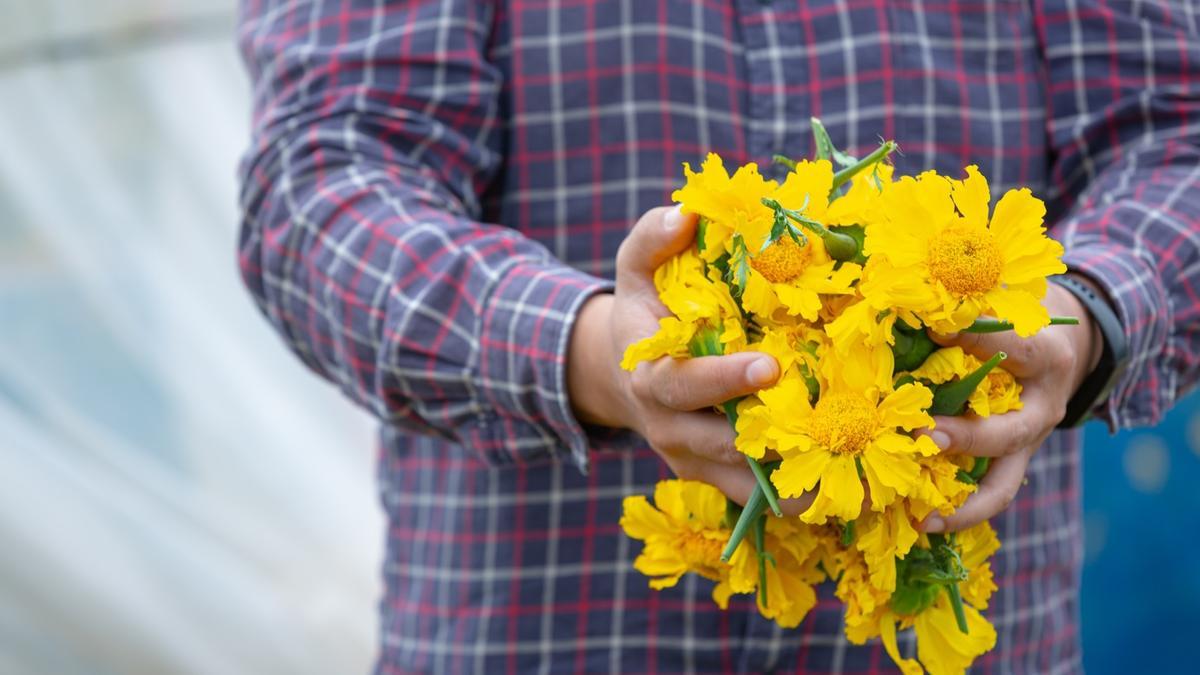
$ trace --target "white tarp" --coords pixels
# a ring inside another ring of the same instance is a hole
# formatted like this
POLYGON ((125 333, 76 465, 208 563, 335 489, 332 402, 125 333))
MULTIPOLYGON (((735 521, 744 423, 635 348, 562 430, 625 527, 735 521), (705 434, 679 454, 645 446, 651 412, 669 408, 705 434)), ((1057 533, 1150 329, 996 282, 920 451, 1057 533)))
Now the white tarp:
POLYGON ((236 274, 236 162, 247 141, 248 86, 235 53, 232 0, 106 2, 94 0, 0 0, 0 193, 0 673, 339 673, 368 671, 373 658, 383 524, 374 500, 372 424, 293 359, 255 311, 236 274))

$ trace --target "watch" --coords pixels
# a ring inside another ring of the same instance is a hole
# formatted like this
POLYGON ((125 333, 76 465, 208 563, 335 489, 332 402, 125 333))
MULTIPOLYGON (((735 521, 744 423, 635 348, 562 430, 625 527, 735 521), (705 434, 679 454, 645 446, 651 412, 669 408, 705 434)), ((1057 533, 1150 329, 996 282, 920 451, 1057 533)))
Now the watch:
POLYGON ((1088 311, 1103 337, 1103 349, 1098 363, 1094 370, 1087 375, 1067 405, 1065 415, 1057 428, 1070 428, 1079 426, 1090 419, 1093 408, 1107 397, 1123 372, 1128 361, 1129 345, 1124 329, 1117 314, 1108 301, 1091 286, 1071 276, 1053 276, 1049 280, 1072 293, 1088 311))

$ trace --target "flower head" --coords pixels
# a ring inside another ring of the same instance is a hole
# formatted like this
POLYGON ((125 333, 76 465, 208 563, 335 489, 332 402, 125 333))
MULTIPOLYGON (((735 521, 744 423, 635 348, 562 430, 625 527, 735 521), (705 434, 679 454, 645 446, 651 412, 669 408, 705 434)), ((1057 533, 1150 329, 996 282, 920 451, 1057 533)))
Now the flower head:
POLYGON ((781 497, 796 497, 817 487, 815 502, 800 516, 804 522, 821 524, 830 516, 851 520, 858 517, 865 494, 862 479, 871 487, 872 507, 880 511, 898 496, 907 495, 920 473, 916 456, 937 453, 937 449, 927 437, 912 438, 898 431, 933 425, 932 419, 924 410, 932 402, 932 393, 923 384, 911 383, 886 393, 854 388, 836 378, 824 380, 816 405, 810 403, 808 389, 798 377, 791 377, 757 395, 777 424, 765 433, 784 460, 771 478, 781 497))
MULTIPOLYGON (((1022 409, 1020 395, 1022 388, 1012 375, 1001 367, 996 367, 989 372, 968 399, 968 406, 972 412, 982 417, 1022 409)), ((964 351, 959 346, 940 349, 929 356, 922 365, 909 373, 914 377, 936 385, 964 377, 980 367, 982 361, 964 351)))
MULTIPOLYGON (((736 557, 728 566, 720 560, 721 552, 731 532, 724 524, 726 499, 718 489, 699 481, 666 480, 656 484, 653 506, 641 494, 625 498, 620 523, 628 536, 645 542, 645 547, 634 563, 635 569, 650 578, 649 585, 656 590, 673 587, 685 573, 693 572, 718 583, 713 592, 713 599, 724 608, 731 593, 750 592, 756 585, 755 578, 736 574, 747 567, 736 557)), ((744 546, 738 552, 744 556, 744 546)))
MULTIPOLYGON (((672 193, 671 199, 681 204, 683 212, 698 214, 703 220, 701 244, 704 259, 711 263, 724 254, 733 254, 732 244, 735 233, 768 233, 771 225, 772 213, 760 202, 779 186, 775 181, 763 179, 756 164, 750 163, 738 168, 732 176, 728 173, 720 156, 709 152, 699 172, 695 172, 688 163, 684 163, 685 185, 672 193)), ((756 242, 762 244, 761 235, 756 242)))
POLYGON ((689 345, 698 332, 704 329, 716 329, 724 352, 740 351, 747 346, 741 311, 730 294, 728 287, 715 271, 710 272, 707 266, 692 248, 673 257, 655 272, 655 282, 660 299, 673 315, 661 319, 656 333, 628 346, 620 366, 631 371, 641 362, 653 360, 663 356, 682 357, 688 355, 689 345))
POLYGON ((1046 276, 1064 272, 1062 246, 1044 235, 1045 206, 1026 189, 1010 191, 999 200, 989 222, 990 191, 986 180, 975 166, 968 166, 965 180, 949 180, 932 172, 897 180, 883 195, 888 219, 867 227, 866 253, 882 263, 879 273, 860 285, 863 294, 875 297, 875 304, 894 305, 915 313, 924 323, 943 334, 961 330, 987 311, 1012 322, 1018 335, 1028 337, 1049 323, 1049 315, 1040 302, 1046 291, 1046 276))

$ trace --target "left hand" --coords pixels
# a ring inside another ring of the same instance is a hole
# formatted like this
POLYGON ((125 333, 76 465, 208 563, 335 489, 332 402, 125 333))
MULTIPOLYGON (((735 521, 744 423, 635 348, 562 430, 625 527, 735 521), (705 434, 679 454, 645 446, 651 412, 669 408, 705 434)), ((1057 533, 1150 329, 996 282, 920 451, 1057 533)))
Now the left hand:
POLYGON ((955 513, 945 518, 935 512, 924 521, 922 530, 932 533, 966 529, 1001 512, 1011 504, 1024 481, 1026 470, 1033 454, 1064 417, 1066 406, 1084 379, 1095 367, 1102 351, 1103 339, 1086 309, 1072 293, 1051 282, 1044 303, 1051 315, 1079 317, 1078 326, 1049 326, 1030 338, 1020 338, 1011 332, 987 334, 960 333, 954 336, 930 335, 937 342, 945 346, 957 345, 983 361, 1002 350, 1009 356, 1001 365, 1022 384, 1023 409, 985 418, 970 414, 958 417, 935 417, 935 427, 919 432, 929 436, 943 450, 994 458, 979 487, 955 513))

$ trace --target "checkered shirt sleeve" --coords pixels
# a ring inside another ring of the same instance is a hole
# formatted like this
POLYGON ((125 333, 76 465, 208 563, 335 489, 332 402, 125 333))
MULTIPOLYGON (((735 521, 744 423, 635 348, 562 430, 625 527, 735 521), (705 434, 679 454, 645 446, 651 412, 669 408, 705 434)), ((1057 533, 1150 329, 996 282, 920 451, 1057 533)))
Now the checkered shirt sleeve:
POLYGON ((1131 348, 1131 363, 1099 411, 1114 429, 1155 424, 1200 377, 1200 28, 1200 6, 1193 2, 1054 1, 1041 2, 1037 25, 1048 75, 1049 139, 1055 157, 1050 178, 1052 206, 1064 215, 1055 232, 1067 247, 1067 266, 1092 278, 1105 289, 1121 319, 1131 348))
POLYGON ((587 440, 569 407, 564 384, 564 356, 576 308, 606 283, 560 263, 542 246, 508 228, 479 222, 480 197, 495 176, 502 152, 497 120, 501 73, 481 57, 493 9, 483 2, 400 2, 379 13, 359 3, 340 3, 336 12, 310 17, 315 7, 332 8, 334 3, 307 4, 265 0, 244 4, 239 43, 255 84, 254 142, 243 164, 241 271, 262 310, 303 361, 385 422, 452 440, 480 452, 490 464, 509 464, 568 452, 583 467, 587 440))

